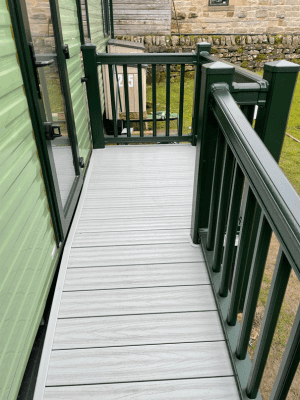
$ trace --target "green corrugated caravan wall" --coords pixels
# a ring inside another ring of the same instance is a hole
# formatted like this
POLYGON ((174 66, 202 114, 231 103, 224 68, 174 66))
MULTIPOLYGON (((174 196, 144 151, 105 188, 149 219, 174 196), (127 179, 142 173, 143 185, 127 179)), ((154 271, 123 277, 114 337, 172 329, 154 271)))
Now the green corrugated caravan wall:
POLYGON ((70 59, 67 60, 67 65, 70 87, 77 137, 80 157, 84 157, 85 165, 91 148, 91 140, 89 132, 88 123, 87 107, 86 103, 83 83, 81 83, 81 78, 84 74, 81 64, 80 51, 81 42, 80 41, 80 35, 78 23, 76 0, 59 0, 59 9, 64 43, 69 45, 70 59))
MULTIPOLYGON (((106 53, 106 43, 108 39, 104 37, 103 29, 102 8, 101 1, 97 0, 88 0, 88 6, 90 29, 91 37, 91 41, 97 48, 97 52, 102 53, 106 53)), ((100 93, 101 99, 102 111, 104 111, 104 94, 102 72, 100 67, 98 67, 99 77, 100 93)))
POLYGON ((0 168, 0 331, 0 400, 15 399, 42 315, 55 267, 57 254, 52 260, 52 252, 55 246, 54 234, 51 222, 41 169, 36 147, 19 65, 17 60, 15 43, 12 36, 11 21, 5 0, 0 0, 0 168))

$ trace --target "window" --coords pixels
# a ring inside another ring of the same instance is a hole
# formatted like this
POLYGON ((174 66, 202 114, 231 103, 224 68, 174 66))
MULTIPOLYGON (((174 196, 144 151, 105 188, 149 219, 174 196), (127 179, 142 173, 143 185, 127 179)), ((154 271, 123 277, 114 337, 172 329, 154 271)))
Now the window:
POLYGON ((228 6, 229 4, 229 0, 209 0, 209 6, 228 6))

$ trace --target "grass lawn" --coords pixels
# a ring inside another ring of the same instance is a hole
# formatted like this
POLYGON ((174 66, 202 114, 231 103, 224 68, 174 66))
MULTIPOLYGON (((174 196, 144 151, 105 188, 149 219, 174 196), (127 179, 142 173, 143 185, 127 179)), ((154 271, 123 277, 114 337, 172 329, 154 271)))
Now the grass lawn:
MULTIPOLYGON (((193 77, 185 78, 184 98, 183 121, 183 134, 188 134, 191 132, 192 116, 193 101, 194 85, 194 81, 193 77)), ((173 83, 171 77, 170 102, 170 112, 175 113, 179 113, 180 80, 177 77, 173 83)), ((157 111, 166 111, 166 89, 165 82, 157 82, 157 105, 156 107, 157 111)), ((147 85, 147 105, 151 106, 147 110, 147 114, 152 113, 152 85, 147 85)), ((170 129, 177 129, 177 121, 170 121, 170 129)), ((165 129, 165 122, 157 122, 157 129, 165 129)), ((152 129, 152 123, 149 123, 149 128, 152 129)), ((189 77, 193 73, 189 71, 189 77)))
MULTIPOLYGON (((300 144, 289 137, 285 136, 280 162, 280 166, 300 196, 300 144)), ((288 123, 287 132, 299 140, 300 140, 300 75, 299 75, 295 91, 289 119, 288 123)), ((193 104, 194 78, 185 78, 184 106, 183 134, 187 134, 191 132, 192 112, 193 104)), ((174 82, 171 82, 170 99, 170 112, 179 113, 179 102, 180 84, 179 79, 176 78, 174 82)), ((165 111, 166 99, 166 89, 165 82, 157 82, 157 111, 165 111)), ((147 105, 149 106, 146 113, 152 112, 152 86, 147 84, 147 105)), ((165 129, 165 122, 157 122, 157 129, 165 129)), ((176 129, 177 125, 177 121, 170 121, 170 129, 176 129)), ((152 129, 152 124, 149 124, 149 128, 152 129)))
MULTIPOLYGON (((282 169, 300 196, 300 143, 296 142, 291 137, 285 136, 280 162, 279 164, 282 169)), ((286 132, 299 140, 300 140, 300 76, 299 74, 295 90, 288 123, 287 130, 286 132)))

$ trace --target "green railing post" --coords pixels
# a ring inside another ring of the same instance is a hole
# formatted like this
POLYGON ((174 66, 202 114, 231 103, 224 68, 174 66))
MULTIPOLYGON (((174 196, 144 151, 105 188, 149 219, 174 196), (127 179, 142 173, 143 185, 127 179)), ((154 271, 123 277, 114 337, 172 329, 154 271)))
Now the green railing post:
POLYGON ((85 73, 87 94, 90 118, 91 129, 92 133, 93 145, 94 149, 105 148, 104 131, 103 126, 102 111, 99 87, 99 81, 97 68, 96 55, 96 46, 90 43, 81 46, 82 53, 85 73))
MULTIPOLYGON (((231 85, 235 68, 220 62, 214 62, 202 66, 201 82, 200 95, 200 101, 199 108, 194 110, 195 122, 195 127, 198 133, 197 138, 196 159, 194 181, 193 206, 192 211, 191 236, 194 244, 198 243, 199 229, 206 229, 208 226, 208 221, 212 188, 215 153, 216 144, 218 129, 218 125, 213 113, 209 106, 210 93, 212 84, 222 82, 231 85)), ((199 94, 195 92, 195 98, 199 94)))
POLYGON ((193 106, 192 123, 192 145, 194 146, 196 145, 199 114, 200 91, 201 85, 201 71, 200 56, 201 52, 206 52, 210 54, 211 50, 211 44, 204 42, 200 43, 197 43, 196 48, 196 55, 197 57, 195 69, 194 92, 193 106))
MULTIPOLYGON (((283 60, 264 64, 264 74, 263 78, 268 81, 269 85, 265 108, 259 108, 255 126, 255 130, 258 134, 276 161, 279 161, 281 151, 284 139, 291 104, 298 73, 300 66, 287 61, 283 60)), ((260 208, 257 204, 254 212, 252 230, 251 234, 248 239, 248 256, 245 261, 244 268, 245 272, 249 273, 255 243, 258 231, 260 216, 260 208)), ((245 278, 242 284, 243 288, 240 299, 239 310, 241 312, 244 306, 248 277, 245 273, 245 278)), ((244 198, 246 199, 249 193, 249 184, 245 183, 244 198)), ((250 124, 252 122, 250 117, 250 124)))
POLYGON ((269 88, 265 108, 259 108, 255 126, 255 129, 274 158, 278 162, 279 160, 286 129, 292 99, 298 73, 300 66, 284 60, 283 60, 266 63, 264 67, 264 73, 263 78, 269 82, 269 88))

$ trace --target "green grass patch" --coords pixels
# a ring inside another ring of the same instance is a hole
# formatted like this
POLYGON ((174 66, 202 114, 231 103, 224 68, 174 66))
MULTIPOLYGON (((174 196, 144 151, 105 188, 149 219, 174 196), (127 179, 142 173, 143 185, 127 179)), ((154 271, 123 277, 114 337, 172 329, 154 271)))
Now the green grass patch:
MULTIPOLYGON (((279 164, 285 174, 300 196, 300 144, 289 137, 285 136, 280 162, 279 164)), ((187 134, 191 132, 190 128, 192 120, 193 97, 194 89, 194 81, 193 76, 194 72, 188 72, 189 77, 185 77, 184 109, 183 124, 183 133, 187 134)), ((287 128, 287 132, 299 140, 300 140, 300 75, 299 75, 295 90, 287 128)), ((179 96, 180 88, 179 73, 178 75, 171 84, 170 97, 170 112, 179 113, 179 96)), ((157 82, 157 111, 165 111, 166 107, 166 86, 165 81, 157 82)), ((152 86, 147 84, 147 103, 151 105, 152 103, 152 86)), ((177 121, 170 121, 170 129, 177 129, 177 121)), ((165 129, 165 122, 157 122, 157 129, 165 129)), ((146 110, 148 114, 152 111, 152 106, 146 110)), ((149 128, 152 129, 152 124, 149 124, 149 128)), ((259 74, 263 74, 262 70, 259 74)))
MULTIPOLYGON (((194 86, 194 71, 188 71, 187 73, 189 77, 185 76, 184 91, 183 125, 183 134, 189 134, 191 131, 193 102, 194 86)), ((180 84, 179 73, 177 78, 173 78, 173 82, 171 82, 170 95, 170 113, 179 113, 180 88, 180 84)), ((156 93, 156 107, 157 111, 166 111, 166 85, 165 81, 157 82, 156 93)), ((152 113, 152 85, 147 85, 147 104, 151 105, 147 110, 147 114, 152 113)), ((165 122, 157 122, 157 129, 161 130, 165 129, 165 122)), ((177 121, 170 121, 170 129, 177 129, 177 121)), ((152 129, 152 123, 148 123, 149 129, 152 129)))
POLYGON ((55 73, 49 73, 45 68, 45 73, 49 98, 52 113, 64 112, 64 106, 63 97, 61 91, 61 87, 59 77, 59 75, 55 73))
MULTIPOLYGON (((295 189, 300 196, 300 143, 296 142, 291 138, 286 135, 285 136, 279 165, 295 189)), ((288 133, 300 141, 300 75, 298 78, 293 98, 286 132, 288 133)))

